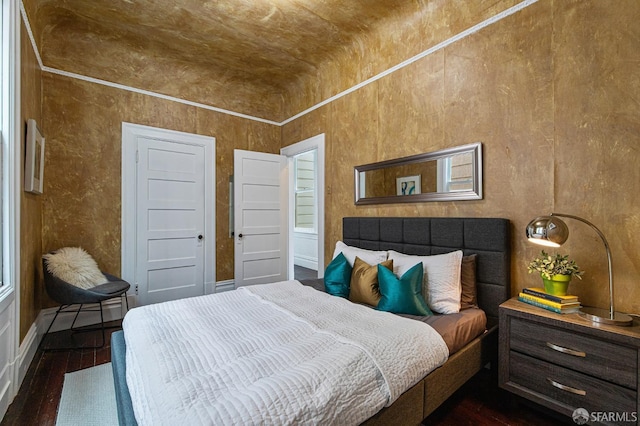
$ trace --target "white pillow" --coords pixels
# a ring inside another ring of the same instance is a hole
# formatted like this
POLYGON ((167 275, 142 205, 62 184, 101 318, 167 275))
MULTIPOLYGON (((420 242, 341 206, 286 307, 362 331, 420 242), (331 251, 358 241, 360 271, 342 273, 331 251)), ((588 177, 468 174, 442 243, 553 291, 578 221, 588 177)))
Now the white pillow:
POLYGON ((422 294, 431 309, 436 312, 444 314, 456 313, 460 311, 461 303, 461 264, 463 252, 457 251, 445 254, 428 256, 416 256, 404 254, 390 250, 388 258, 393 260, 394 274, 400 277, 418 262, 422 262, 424 270, 422 294))
POLYGON ((341 253, 345 256, 351 267, 353 267, 356 256, 370 265, 376 265, 387 260, 388 255, 388 251, 376 251, 363 249, 347 245, 341 241, 337 241, 333 255, 333 259, 341 253))
POLYGON ((88 289, 100 284, 108 283, 108 280, 100 270, 94 259, 84 250, 78 247, 64 247, 54 252, 43 255, 43 257, 46 261, 46 266, 49 273, 62 280, 68 283, 83 289, 88 289))

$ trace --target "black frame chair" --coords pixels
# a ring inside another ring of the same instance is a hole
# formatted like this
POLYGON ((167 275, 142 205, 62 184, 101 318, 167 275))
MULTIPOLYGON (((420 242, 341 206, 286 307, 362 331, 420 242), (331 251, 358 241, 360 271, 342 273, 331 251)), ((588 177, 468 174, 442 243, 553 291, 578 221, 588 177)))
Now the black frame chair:
POLYGON ((56 277, 47 270, 46 259, 42 259, 45 288, 50 298, 61 304, 40 342, 39 347, 43 345, 45 339, 59 314, 64 313, 75 312, 75 316, 71 326, 72 333, 102 330, 102 344, 98 346, 84 346, 61 348, 43 348, 43 351, 65 350, 98 349, 104 347, 106 342, 105 329, 115 327, 105 327, 102 302, 124 295, 127 311, 129 310, 128 301, 126 294, 130 287, 129 283, 118 277, 103 272, 109 282, 87 289, 82 289, 56 277), (97 312, 99 309, 101 322, 99 327, 89 327, 73 328, 80 312, 97 312), (87 304, 98 304, 99 308, 82 308, 87 304), (75 305, 79 305, 78 309, 67 309, 75 305))

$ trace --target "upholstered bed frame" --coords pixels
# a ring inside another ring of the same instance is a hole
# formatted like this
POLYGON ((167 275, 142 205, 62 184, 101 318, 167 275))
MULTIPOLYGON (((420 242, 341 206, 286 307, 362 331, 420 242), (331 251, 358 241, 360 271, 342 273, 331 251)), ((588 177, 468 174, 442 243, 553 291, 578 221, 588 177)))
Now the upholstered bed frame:
POLYGON ((510 297, 510 224, 507 219, 493 218, 437 218, 414 217, 410 218, 343 218, 343 240, 346 244, 372 250, 394 250, 402 253, 418 255, 430 255, 446 253, 462 249, 464 255, 477 254, 476 269, 478 305, 487 314, 487 332, 475 339, 449 358, 445 364, 432 372, 401 396, 393 405, 384 409, 367 421, 366 425, 406 424, 417 425, 447 399, 450 395, 488 363, 497 363, 497 338, 498 306, 510 297))
MULTIPOLYGON (((375 250, 393 250, 407 254, 422 255, 440 254, 462 249, 464 255, 477 254, 477 276, 478 303, 487 315, 487 332, 475 339, 453 355, 445 363, 403 394, 397 401, 368 420, 365 425, 407 424, 417 425, 430 414, 456 390, 488 363, 497 361, 497 332, 498 306, 510 297, 510 224, 507 219, 491 218, 362 218, 350 217, 343 219, 343 241, 348 245, 375 250)), ((126 381, 126 369, 125 358, 126 346, 122 331, 112 334, 112 361, 120 425, 136 425, 126 381)))

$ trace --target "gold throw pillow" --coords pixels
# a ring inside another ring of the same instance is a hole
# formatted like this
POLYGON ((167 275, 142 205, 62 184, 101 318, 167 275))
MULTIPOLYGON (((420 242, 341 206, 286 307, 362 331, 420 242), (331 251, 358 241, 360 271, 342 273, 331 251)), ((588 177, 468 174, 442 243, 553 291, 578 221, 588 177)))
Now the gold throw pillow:
MULTIPOLYGON (((362 303, 376 307, 381 297, 380 294, 378 280, 378 270, 377 265, 370 265, 356 256, 354 263, 352 272, 350 285, 349 300, 355 303, 362 303)), ((393 272, 393 260, 389 259, 380 264, 386 267, 393 272)))

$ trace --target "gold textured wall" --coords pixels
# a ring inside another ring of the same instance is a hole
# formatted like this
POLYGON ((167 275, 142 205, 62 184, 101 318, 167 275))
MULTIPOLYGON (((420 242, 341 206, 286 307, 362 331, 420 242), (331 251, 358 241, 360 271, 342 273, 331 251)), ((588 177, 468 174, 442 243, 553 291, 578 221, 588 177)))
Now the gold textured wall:
MULTIPOLYGON (((42 289, 41 282, 42 228, 42 196, 21 191, 19 197, 21 205, 20 226, 20 342, 24 338, 40 312, 42 289)), ((21 121, 23 125, 19 132, 22 141, 26 141, 26 123, 29 118, 35 119, 42 131, 41 96, 41 72, 27 34, 25 27, 21 25, 21 114, 21 121)), ((25 144, 21 144, 21 164, 24 164, 25 150, 25 144)), ((21 171, 21 186, 24 179, 24 167, 21 171)), ((45 183, 47 178, 45 170, 45 183)))
MULTIPOLYGON (((248 78, 253 74, 224 67, 227 61, 218 57, 211 57, 209 48, 225 49, 225 56, 232 58, 248 54, 242 48, 253 47, 243 36, 240 46, 228 45, 222 34, 242 29, 240 23, 218 21, 221 17, 215 16, 216 5, 209 5, 204 2, 183 2, 151 0, 119 3, 113 6, 112 2, 41 0, 24 0, 24 7, 32 26, 33 33, 44 63, 48 67, 151 91, 267 119, 281 117, 283 99, 276 87, 268 84, 269 79, 253 80, 248 78)), ((245 13, 261 13, 253 8, 248 8, 245 13)), ((270 71, 268 63, 263 65, 265 73, 270 71)))
MULTIPOLYGON (((41 302, 40 253, 66 245, 81 245, 92 253, 102 268, 120 273, 120 229, 121 121, 216 136, 216 228, 217 281, 233 279, 233 245, 228 236, 228 178, 232 171, 234 148, 270 152, 320 133, 326 133, 326 262, 340 233, 343 216, 493 216, 509 218, 513 224, 512 293, 539 282, 526 273, 526 265, 539 249, 524 242, 524 225, 536 215, 556 211, 583 216, 602 228, 613 250, 618 310, 640 312, 640 299, 636 281, 640 272, 639 243, 633 236, 640 234, 638 148, 640 144, 639 94, 640 77, 638 73, 640 28, 633 18, 640 15, 640 4, 634 0, 620 0, 613 9, 609 1, 541 0, 535 4, 295 120, 282 128, 43 72, 41 88, 37 66, 23 30, 23 116, 39 112, 38 93, 42 91, 42 127, 47 139, 44 196, 22 194, 21 237, 21 338, 41 307, 51 306, 51 301, 41 302), (478 141, 484 142, 484 200, 355 207, 353 200, 353 166, 450 147, 478 141)), ((517 0, 464 2, 434 1, 426 13, 389 22, 355 41, 360 53, 349 49, 318 69, 316 75, 295 81, 284 96, 285 117, 299 112, 374 75, 517 3, 517 0)), ((561 250, 574 256, 586 272, 584 280, 571 285, 585 304, 606 306, 606 257, 597 236, 583 224, 568 220, 572 237, 561 250)), ((130 85, 159 90, 152 80, 129 81, 130 85)), ((269 106, 256 105, 257 116, 269 106)), ((233 99, 233 93, 224 93, 224 99, 233 99)))
MULTIPOLYGON (((582 216, 597 225, 606 236, 613 252, 617 310, 640 313, 640 289, 637 282, 640 271, 640 205, 640 155, 640 73, 640 51, 636 42, 640 39, 640 2, 629 0, 614 3, 601 1, 542 0, 521 11, 429 55, 404 68, 332 102, 283 126, 283 147, 319 133, 326 133, 327 169, 326 173, 325 262, 329 262, 335 241, 341 238, 342 216, 463 216, 506 217, 512 221, 512 294, 524 287, 540 284, 539 278, 526 273, 526 265, 540 249, 525 242, 524 227, 533 217, 555 211, 582 216), (478 141, 484 144, 484 199, 476 201, 440 202, 371 206, 353 205, 353 166, 459 145, 478 141)), ((586 272, 583 281, 574 280, 569 291, 578 294, 585 305, 608 306, 608 281, 605 250, 597 235, 584 224, 566 219, 572 236, 559 251, 572 255, 586 272)), ((425 35, 424 41, 410 40, 426 50, 428 45, 451 36, 452 28, 465 28, 457 23, 433 22, 437 32, 425 35)), ((352 72, 327 74, 331 85, 322 88, 328 93, 336 93, 352 82, 352 72)), ((310 89, 296 102, 307 107, 318 98, 310 89)), ((360 64, 343 64, 345 69, 358 69, 360 64)), ((371 62, 380 63, 373 48, 371 62)))
POLYGON ((285 98, 284 108, 286 117, 290 117, 304 110, 389 69, 439 43, 491 17, 520 2, 519 0, 479 0, 469 1, 447 0, 432 0, 427 2, 398 2, 397 9, 402 13, 395 13, 366 27, 360 32, 352 37, 351 44, 335 50, 330 58, 315 68, 315 72, 309 72, 299 78, 289 86, 285 98))
POLYGON ((220 281, 233 278, 233 245, 228 233, 229 176, 233 173, 233 148, 277 153, 280 146, 280 128, 274 126, 122 90, 46 73, 43 77, 44 126, 47 130, 46 187, 44 198, 43 250, 48 251, 64 246, 81 246, 91 253, 101 268, 117 275, 121 271, 121 122, 127 122, 216 137, 216 279, 220 281))

